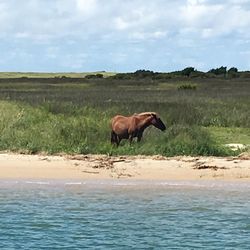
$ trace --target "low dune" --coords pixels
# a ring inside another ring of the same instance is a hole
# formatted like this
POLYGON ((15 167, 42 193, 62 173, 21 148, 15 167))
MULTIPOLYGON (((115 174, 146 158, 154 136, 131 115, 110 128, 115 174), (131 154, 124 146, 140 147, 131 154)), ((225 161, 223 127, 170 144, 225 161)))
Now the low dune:
POLYGON ((85 179, 89 180, 108 179, 116 179, 153 180, 216 180, 250 180, 250 157, 247 155, 242 155, 238 157, 230 157, 226 158, 214 157, 187 157, 185 156, 168 158, 160 156, 129 156, 111 157, 104 155, 63 155, 57 156, 35 155, 27 155, 8 153, 0 153, 0 179, 85 179))

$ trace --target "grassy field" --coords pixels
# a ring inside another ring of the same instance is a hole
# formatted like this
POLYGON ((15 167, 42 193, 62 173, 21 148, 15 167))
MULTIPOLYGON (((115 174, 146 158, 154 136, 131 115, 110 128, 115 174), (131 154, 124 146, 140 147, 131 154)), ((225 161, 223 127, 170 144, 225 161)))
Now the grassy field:
POLYGON ((49 79, 44 79, 34 74, 25 76, 33 79, 15 78, 13 73, 12 77, 0 76, 0 150, 8 150, 34 153, 39 152, 56 153, 60 152, 75 153, 135 154, 160 154, 169 156, 178 155, 231 155, 239 153, 230 150, 223 145, 227 143, 237 143, 250 144, 250 79, 232 79, 198 78, 192 79, 182 78, 159 80, 146 79, 132 80, 117 80, 112 78, 96 79, 86 79, 78 75, 72 75, 78 78, 55 79, 51 74, 49 79), (167 131, 164 133, 152 127, 146 130, 142 143, 130 145, 125 140, 120 148, 110 146, 110 120, 112 116, 118 113, 126 115, 144 111, 157 111, 167 126, 167 131))
POLYGON ((111 72, 99 71, 95 72, 83 72, 79 73, 71 72, 67 72, 55 73, 49 72, 51 73, 45 72, 0 72, 0 78, 19 78, 23 77, 38 78, 46 78, 63 77, 65 77, 84 78, 86 75, 95 74, 101 74, 105 77, 111 76, 115 74, 116 73, 111 72))

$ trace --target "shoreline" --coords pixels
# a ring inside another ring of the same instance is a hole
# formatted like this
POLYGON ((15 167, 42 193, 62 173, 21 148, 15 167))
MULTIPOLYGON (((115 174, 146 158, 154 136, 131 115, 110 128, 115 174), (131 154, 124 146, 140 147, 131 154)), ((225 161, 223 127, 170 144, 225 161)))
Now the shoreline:
POLYGON ((115 180, 120 179, 127 180, 150 181, 180 181, 203 180, 247 181, 250 181, 250 157, 206 157, 200 156, 196 157, 186 156, 174 157, 152 156, 120 156, 94 155, 64 155, 58 156, 36 155, 29 155, 10 153, 0 153, 0 179, 9 179, 15 180, 28 179, 35 180, 33 179, 46 180, 50 179, 61 180, 115 180))

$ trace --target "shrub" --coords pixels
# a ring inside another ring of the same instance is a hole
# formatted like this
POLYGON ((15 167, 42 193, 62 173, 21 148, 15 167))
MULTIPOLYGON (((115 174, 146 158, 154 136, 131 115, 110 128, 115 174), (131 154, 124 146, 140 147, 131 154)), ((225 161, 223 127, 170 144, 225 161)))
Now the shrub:
POLYGON ((195 68, 193 67, 188 67, 186 68, 181 71, 182 75, 187 76, 189 77, 191 73, 195 71, 195 68))
POLYGON ((212 73, 216 75, 223 75, 221 74, 225 75, 227 72, 227 67, 225 67, 221 66, 220 68, 212 69, 208 71, 208 73, 212 73))
POLYGON ((95 74, 87 75, 84 77, 87 79, 102 79, 103 78, 103 74, 97 73, 99 74, 95 74))
POLYGON ((196 90, 197 89, 197 85, 193 84, 185 84, 178 86, 177 89, 180 90, 196 90))

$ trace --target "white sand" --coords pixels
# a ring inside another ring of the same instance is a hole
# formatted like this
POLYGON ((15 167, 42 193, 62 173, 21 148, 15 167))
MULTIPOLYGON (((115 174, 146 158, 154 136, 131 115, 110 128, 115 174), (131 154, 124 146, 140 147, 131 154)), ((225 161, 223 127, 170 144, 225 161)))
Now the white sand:
POLYGON ((71 155, 59 156, 27 155, 8 153, 0 153, 0 179, 87 179, 87 180, 120 178, 138 180, 229 180, 250 180, 250 157, 223 158, 211 157, 177 157, 169 158, 158 156, 148 157, 142 156, 114 157, 110 157, 103 155, 81 155, 69 156, 71 155))

